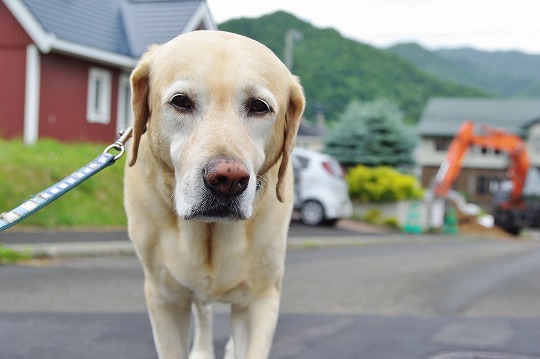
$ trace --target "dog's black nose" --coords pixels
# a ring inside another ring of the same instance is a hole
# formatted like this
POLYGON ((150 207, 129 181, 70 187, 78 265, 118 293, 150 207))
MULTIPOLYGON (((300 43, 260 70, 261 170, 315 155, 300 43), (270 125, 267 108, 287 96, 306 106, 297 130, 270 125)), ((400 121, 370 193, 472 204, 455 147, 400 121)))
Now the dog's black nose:
POLYGON ((250 177, 247 167, 240 161, 235 159, 217 158, 210 161, 203 170, 203 177, 205 186, 217 195, 229 197, 232 196, 237 196, 244 192, 248 185, 250 177))

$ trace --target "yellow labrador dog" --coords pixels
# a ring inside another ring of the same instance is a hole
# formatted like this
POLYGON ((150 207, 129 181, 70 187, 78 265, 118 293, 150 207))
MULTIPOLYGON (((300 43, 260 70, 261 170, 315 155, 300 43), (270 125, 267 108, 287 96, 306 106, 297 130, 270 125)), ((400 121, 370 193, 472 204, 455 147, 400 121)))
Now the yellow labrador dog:
POLYGON ((268 358, 278 316, 287 234, 293 199, 293 174, 289 159, 305 103, 302 88, 297 80, 271 51, 260 43, 242 36, 218 31, 198 31, 179 36, 164 45, 151 47, 131 75, 134 128, 131 159, 125 175, 125 205, 128 217, 129 233, 143 266, 145 277, 144 290, 159 358, 214 358, 211 303, 217 301, 231 304, 231 337, 226 347, 226 358, 268 358), (190 337, 190 323, 193 308, 195 326, 192 344, 190 337))

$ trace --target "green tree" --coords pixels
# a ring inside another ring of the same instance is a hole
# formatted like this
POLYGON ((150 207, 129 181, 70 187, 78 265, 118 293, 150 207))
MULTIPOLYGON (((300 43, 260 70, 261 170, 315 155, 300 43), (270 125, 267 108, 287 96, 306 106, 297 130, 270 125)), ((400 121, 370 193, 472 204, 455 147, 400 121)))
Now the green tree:
POLYGON ((369 167, 380 166, 400 167, 414 165, 412 153, 417 142, 417 137, 408 126, 403 123, 403 117, 397 106, 393 103, 384 99, 366 103, 354 101, 349 104, 333 131, 328 135, 325 141, 325 152, 334 156, 348 168, 358 164, 362 164, 369 167))

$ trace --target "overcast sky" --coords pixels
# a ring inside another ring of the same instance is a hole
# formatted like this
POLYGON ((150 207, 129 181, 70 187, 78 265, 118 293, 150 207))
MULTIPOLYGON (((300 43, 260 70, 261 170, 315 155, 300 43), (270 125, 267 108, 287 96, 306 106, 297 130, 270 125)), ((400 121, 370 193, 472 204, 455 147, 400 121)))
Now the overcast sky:
POLYGON ((402 42, 416 42, 430 49, 467 46, 485 50, 517 50, 534 54, 540 54, 540 0, 207 0, 210 9, 215 21, 219 23, 233 18, 246 17, 257 17, 279 10, 284 10, 319 27, 333 27, 345 36, 379 47, 383 47, 402 42))

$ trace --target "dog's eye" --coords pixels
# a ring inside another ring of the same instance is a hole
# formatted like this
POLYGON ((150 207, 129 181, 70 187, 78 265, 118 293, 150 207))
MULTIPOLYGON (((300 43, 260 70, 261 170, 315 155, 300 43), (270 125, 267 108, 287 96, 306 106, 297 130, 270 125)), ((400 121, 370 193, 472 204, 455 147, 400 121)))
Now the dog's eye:
POLYGON ((193 108, 193 104, 189 97, 183 94, 176 94, 170 99, 169 103, 178 109, 186 111, 191 111, 193 108))
POLYGON ((250 113, 259 114, 263 114, 271 111, 271 110, 268 104, 263 101, 258 99, 253 99, 249 105, 249 111, 250 113))

